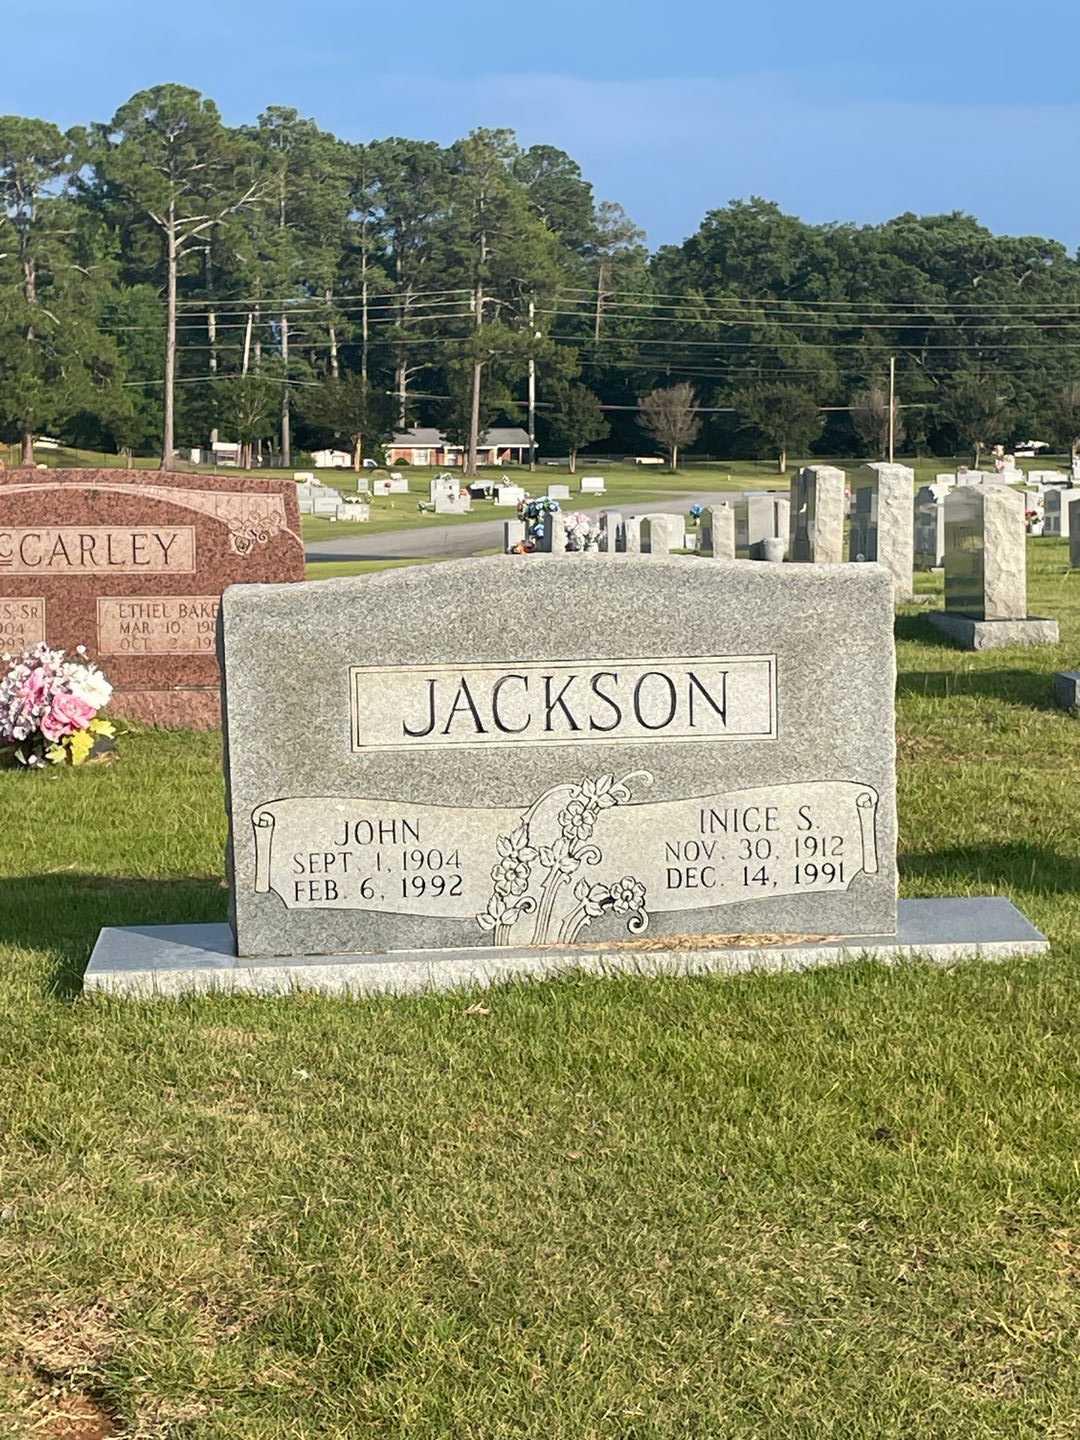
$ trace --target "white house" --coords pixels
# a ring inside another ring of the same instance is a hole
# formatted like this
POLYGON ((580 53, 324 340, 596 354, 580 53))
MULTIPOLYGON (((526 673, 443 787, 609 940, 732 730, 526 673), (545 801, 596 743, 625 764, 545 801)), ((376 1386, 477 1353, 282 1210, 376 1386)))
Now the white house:
POLYGON ((348 452, 332 449, 323 449, 312 452, 312 462, 315 468, 332 468, 347 469, 352 467, 352 457, 348 452))
MULTIPOLYGON (((435 428, 416 427, 394 434, 386 448, 387 463, 391 465, 404 462, 412 465, 446 467, 463 465, 465 458, 465 447, 451 443, 442 431, 435 428)), ((510 463, 528 463, 530 439, 526 431, 518 427, 489 428, 481 437, 478 449, 478 463, 485 465, 504 465, 510 463)))

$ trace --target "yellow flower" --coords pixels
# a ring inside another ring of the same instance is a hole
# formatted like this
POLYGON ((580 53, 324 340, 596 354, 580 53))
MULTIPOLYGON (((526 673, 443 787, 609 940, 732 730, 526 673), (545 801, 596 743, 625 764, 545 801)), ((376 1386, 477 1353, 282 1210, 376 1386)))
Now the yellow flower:
POLYGON ((62 764, 66 762, 67 758, 67 752, 62 744, 54 744, 47 749, 45 753, 45 757, 48 762, 54 764, 62 764))
POLYGON ((87 729, 95 735, 100 735, 111 737, 116 734, 115 727, 110 721, 98 718, 96 718, 89 723, 87 729))
POLYGON ((70 750, 72 765, 80 765, 88 758, 93 748, 94 740, 88 729, 84 729, 76 732, 67 738, 67 744, 70 750))

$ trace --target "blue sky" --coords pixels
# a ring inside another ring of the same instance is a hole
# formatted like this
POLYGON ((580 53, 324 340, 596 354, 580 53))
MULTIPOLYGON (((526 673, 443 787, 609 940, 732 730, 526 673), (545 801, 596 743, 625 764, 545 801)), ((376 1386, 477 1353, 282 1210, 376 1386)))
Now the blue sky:
POLYGON ((911 0, 886 7, 869 0, 677 0, 548 0, 523 5, 509 0, 422 0, 376 5, 358 0, 2 0, 6 61, 0 79, 0 111, 43 116, 64 125, 109 117, 134 90, 165 81, 183 82, 214 96, 228 122, 250 121, 269 103, 292 105, 347 139, 397 134, 447 142, 479 125, 514 127, 523 142, 563 146, 578 160, 600 197, 620 201, 656 244, 677 241, 695 229, 706 211, 734 197, 761 194, 809 220, 875 221, 903 211, 968 210, 999 231, 1052 235, 1073 248, 1080 244, 1080 192, 1074 159, 1080 134, 1080 7, 1072 0, 911 0))

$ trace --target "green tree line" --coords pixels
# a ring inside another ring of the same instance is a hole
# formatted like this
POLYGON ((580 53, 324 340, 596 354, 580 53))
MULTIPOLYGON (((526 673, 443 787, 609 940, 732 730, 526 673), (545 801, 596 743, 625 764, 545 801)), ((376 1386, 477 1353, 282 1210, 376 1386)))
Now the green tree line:
POLYGON ((761 198, 710 211, 690 239, 649 254, 641 232, 617 204, 598 200, 572 157, 550 145, 520 146, 509 130, 479 130, 448 146, 400 138, 346 143, 288 107, 269 107, 252 125, 225 126, 213 101, 188 87, 164 85, 134 94, 110 119, 63 131, 44 120, 0 116, 0 435, 31 460, 33 435, 48 432, 74 445, 175 458, 178 446, 203 445, 213 433, 289 466, 296 450, 333 442, 361 459, 397 428, 436 424, 462 444, 473 467, 480 434, 493 422, 523 423, 530 370, 536 380, 536 435, 542 451, 575 454, 598 441, 615 450, 687 447, 728 456, 793 453, 883 454, 892 433, 907 452, 940 453, 1035 437, 1068 447, 1080 433, 1080 263, 1055 240, 994 235, 967 215, 899 216, 881 225, 806 224, 761 198), (890 358, 896 367, 898 406, 893 412, 887 389, 890 358))

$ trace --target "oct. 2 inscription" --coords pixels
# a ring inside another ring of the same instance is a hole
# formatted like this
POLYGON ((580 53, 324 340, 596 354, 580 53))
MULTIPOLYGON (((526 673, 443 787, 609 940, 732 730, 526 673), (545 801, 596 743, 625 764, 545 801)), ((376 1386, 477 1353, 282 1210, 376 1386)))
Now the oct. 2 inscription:
POLYGON ((216 620, 220 602, 218 596, 136 596, 132 597, 100 597, 97 602, 98 651, 103 654, 133 654, 156 655, 211 653, 214 649, 216 620))

